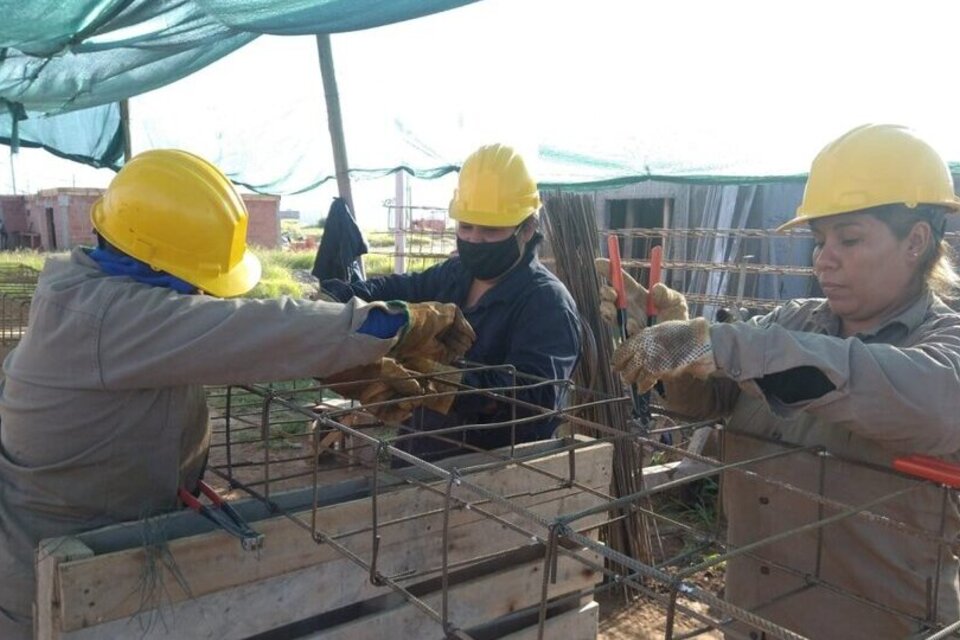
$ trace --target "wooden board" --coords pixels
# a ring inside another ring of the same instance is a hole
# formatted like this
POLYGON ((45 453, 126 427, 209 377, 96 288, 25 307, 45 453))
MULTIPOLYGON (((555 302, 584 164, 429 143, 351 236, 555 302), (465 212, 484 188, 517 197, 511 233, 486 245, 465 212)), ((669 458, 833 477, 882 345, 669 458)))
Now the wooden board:
MULTIPOLYGON (((541 599, 544 561, 540 560, 508 569, 465 583, 456 585, 448 590, 449 621, 455 628, 466 629, 537 604, 541 599)), ((442 640, 444 633, 439 623, 413 604, 407 603, 381 613, 361 618, 309 636, 303 636, 304 640, 378 640, 385 638, 409 638, 442 640)), ((558 562, 556 583, 549 585, 548 598, 591 589, 602 580, 602 575, 570 557, 561 557, 558 562)), ((441 592, 436 591, 422 598, 425 603, 437 612, 441 610, 441 592)), ((584 553, 591 562, 602 564, 602 560, 597 553, 584 553)))
MULTIPOLYGON (((189 597, 177 583, 168 567, 159 571, 164 590, 143 601, 140 586, 148 555, 141 547, 43 568, 49 574, 54 571, 56 579, 47 580, 39 602, 59 603, 57 610, 47 614, 58 618, 54 628, 72 632, 95 625, 116 635, 92 635, 93 627, 71 638, 117 637, 119 626, 102 624, 113 620, 128 626, 137 612, 163 603, 158 611, 184 621, 196 618, 217 635, 204 636, 200 627, 190 626, 201 637, 244 637, 224 633, 231 623, 219 611, 243 608, 243 617, 274 626, 382 593, 384 589, 373 587, 358 566, 344 559, 328 545, 315 545, 308 533, 284 517, 256 524, 268 539, 261 557, 240 550, 237 542, 218 531, 169 542, 169 552, 194 598, 177 607, 189 597), (361 576, 353 594, 342 581, 352 574, 361 576), (293 608, 284 598, 304 601, 293 608), (336 586, 333 594, 320 583, 336 586)), ((430 562, 438 566, 441 549, 442 497, 420 488, 406 488, 378 497, 382 539, 380 558, 383 569, 422 568, 430 562), (412 513, 430 514, 401 521, 412 513)), ((576 489, 561 489, 553 479, 521 469, 501 469, 470 479, 513 496, 512 500, 549 517, 595 505, 599 499, 576 489)), ((472 510, 451 511, 450 526, 451 560, 469 559, 522 543, 521 537, 472 510)), ((370 524, 370 499, 328 506, 317 511, 326 531, 339 532, 359 531, 341 540, 357 553, 369 555, 371 534, 361 529, 370 524)), ((609 483, 610 446, 599 444, 577 453, 578 481, 601 490, 609 483)), ((561 476, 566 472, 567 454, 553 454, 533 463, 561 476)), ((141 635, 142 615, 134 627, 141 635)), ((514 522, 522 518, 508 514, 514 522)))
POLYGON ((58 581, 59 575, 58 568, 60 563, 93 556, 93 551, 85 545, 73 538, 67 537, 42 540, 38 547, 36 568, 37 578, 37 593, 47 600, 44 607, 37 607, 35 623, 35 633, 38 638, 46 638, 55 637, 59 630, 60 608, 60 600, 55 597, 50 599, 50 595, 57 596, 60 591, 58 581))
MULTIPOLYGON (((592 601, 581 607, 546 619, 543 637, 547 639, 580 640, 596 640, 598 634, 599 616, 599 606, 597 602, 592 601)), ((501 637, 500 640, 537 640, 539 632, 538 625, 533 625, 524 629, 501 637)))

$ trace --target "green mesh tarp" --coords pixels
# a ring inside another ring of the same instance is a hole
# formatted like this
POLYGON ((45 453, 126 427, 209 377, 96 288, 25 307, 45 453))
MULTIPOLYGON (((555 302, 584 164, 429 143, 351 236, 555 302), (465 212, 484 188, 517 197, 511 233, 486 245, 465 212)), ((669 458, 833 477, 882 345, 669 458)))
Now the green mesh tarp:
POLYGON ((41 146, 57 154, 100 166, 116 166, 122 154, 117 145, 119 120, 111 103, 161 87, 191 74, 266 33, 289 35, 340 32, 369 28, 414 18, 466 4, 476 0, 320 0, 306 1, 228 0, 43 0, 0 0, 0 140, 9 145, 41 146))
POLYGON ((16 119, 12 110, 0 112, 0 142, 7 145, 43 148, 57 156, 98 167, 115 167, 122 157, 123 147, 119 110, 116 103, 55 115, 21 119, 16 119))
POLYGON ((436 177, 452 171, 475 146, 494 141, 510 143, 526 154, 543 186, 613 186, 651 179, 709 183, 802 180, 812 158, 827 141, 865 122, 897 122, 919 128, 950 160, 960 160, 960 135, 952 93, 959 2, 916 0, 910 3, 773 3, 763 0, 638 2, 620 0, 340 1, 197 0, 0 2, 0 139, 10 141, 13 112, 25 117, 18 130, 23 145, 38 145, 98 166, 118 163, 116 111, 107 104, 130 94, 133 149, 178 146, 211 158, 236 181, 266 192, 289 194, 311 189, 334 176, 314 32, 339 32, 332 38, 349 163, 355 177, 376 177, 401 169, 421 177, 436 177), (71 109, 69 125, 44 119, 71 109))

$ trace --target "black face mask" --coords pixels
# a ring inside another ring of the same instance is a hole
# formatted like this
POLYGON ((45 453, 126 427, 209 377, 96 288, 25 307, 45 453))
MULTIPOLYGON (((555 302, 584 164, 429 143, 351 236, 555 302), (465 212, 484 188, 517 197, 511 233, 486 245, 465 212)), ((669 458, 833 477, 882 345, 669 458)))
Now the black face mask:
POLYGON ((520 246, 517 237, 520 227, 516 232, 502 241, 482 243, 469 242, 458 238, 457 243, 458 252, 462 265, 474 278, 481 280, 493 280, 504 274, 517 263, 521 256, 520 246))

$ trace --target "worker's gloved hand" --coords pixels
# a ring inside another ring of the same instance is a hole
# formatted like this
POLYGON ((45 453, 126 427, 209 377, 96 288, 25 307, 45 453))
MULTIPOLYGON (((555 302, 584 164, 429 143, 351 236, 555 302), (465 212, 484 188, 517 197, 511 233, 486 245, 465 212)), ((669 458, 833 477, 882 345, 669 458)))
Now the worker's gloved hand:
POLYGON ((319 301, 326 302, 339 303, 340 301, 336 298, 329 292, 325 290, 321 286, 313 297, 314 300, 319 301))
POLYGON ((415 377, 417 373, 406 368, 391 358, 382 358, 380 361, 346 370, 321 380, 333 391, 343 396, 360 402, 365 410, 384 422, 391 423, 399 423, 409 417, 422 400, 423 388, 415 377), (370 406, 380 402, 397 401, 381 406, 370 406))
POLYGON ((476 338, 476 334, 459 309, 455 304, 434 302, 410 303, 392 301, 387 304, 391 311, 407 313, 407 325, 400 331, 398 343, 393 347, 390 355, 402 363, 413 358, 424 358, 442 364, 448 364, 463 356, 471 346, 476 338))
POLYGON ((425 358, 415 358, 405 361, 406 367, 420 373, 431 375, 420 380, 425 396, 422 401, 422 406, 444 415, 449 412, 456 398, 451 392, 457 391, 462 378, 462 373, 459 369, 438 363, 425 358))
POLYGON ((716 369, 710 338, 709 324, 703 317, 690 320, 678 320, 663 322, 641 331, 620 345, 613 356, 613 366, 627 383, 636 384, 638 392, 643 393, 650 389, 661 378, 668 378, 683 374, 690 374, 704 379, 716 369))
MULTIPOLYGON (((652 296, 658 321, 685 320, 689 318, 686 299, 682 294, 660 283, 655 284, 650 293, 623 269, 624 290, 627 304, 627 332, 629 337, 647 325, 646 306, 648 296, 652 296)), ((611 285, 601 284, 599 292, 601 300, 600 309, 601 317, 612 327, 617 327, 616 291, 611 285)), ((596 258, 595 267, 602 283, 609 280, 610 262, 607 258, 596 258)))

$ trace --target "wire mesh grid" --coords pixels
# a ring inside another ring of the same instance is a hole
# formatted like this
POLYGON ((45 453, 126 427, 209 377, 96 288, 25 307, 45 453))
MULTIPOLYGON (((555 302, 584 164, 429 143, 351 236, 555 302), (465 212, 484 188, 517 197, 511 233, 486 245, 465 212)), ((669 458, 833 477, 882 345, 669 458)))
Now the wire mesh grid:
POLYGON ((510 372, 517 385, 483 390, 460 386, 452 395, 482 394, 513 407, 511 419, 497 424, 463 425, 442 435, 463 449, 462 435, 475 428, 515 430, 532 420, 558 416, 566 423, 565 436, 547 443, 512 444, 502 449, 432 461, 409 453, 403 443, 422 436, 404 434, 369 414, 374 407, 359 408, 319 383, 233 387, 215 393, 210 405, 221 408, 223 419, 213 446, 223 452, 211 469, 232 487, 247 493, 294 521, 315 543, 329 546, 358 567, 374 585, 388 587, 435 621, 446 637, 473 638, 452 615, 451 576, 456 571, 488 561, 504 551, 477 557, 458 553, 453 522, 495 522, 504 537, 535 551, 543 566, 537 637, 549 637, 547 621, 560 597, 550 586, 556 580, 558 560, 571 561, 598 576, 592 592, 629 590, 640 595, 643 610, 656 610, 659 632, 666 639, 721 633, 730 638, 802 638, 801 632, 766 616, 771 607, 779 611, 812 587, 925 630, 916 637, 943 638, 960 628, 936 603, 945 572, 956 571, 952 553, 956 542, 944 533, 955 495, 951 488, 850 459, 842 464, 866 467, 898 479, 898 486, 857 504, 836 499, 819 488, 801 486, 769 471, 791 461, 805 460, 821 469, 835 458, 820 447, 797 447, 765 439, 776 451, 725 463, 724 445, 732 434, 718 422, 687 422, 661 412, 651 429, 643 432, 634 420, 622 425, 602 424, 583 417, 602 404, 629 404, 629 397, 603 397, 565 381, 550 382, 510 372), (927 610, 911 611, 832 581, 822 559, 826 533, 850 521, 868 522, 904 535, 909 544, 928 546, 937 557, 936 575, 927 576, 927 610), (724 514, 699 519, 678 508, 691 490, 701 490, 706 482, 728 483, 741 477, 811 504, 818 516, 733 546, 726 538, 724 514), (632 495, 616 496, 589 478, 588 454, 598 447, 638 447, 649 470, 670 469, 632 495), (763 567, 795 576, 800 586, 794 592, 769 594, 768 600, 747 605, 724 597, 722 577, 725 568, 743 559, 759 562, 763 567), (339 478, 364 478, 365 524, 344 530, 324 520, 325 486, 339 478), (627 514, 640 514, 656 534, 655 554, 648 558, 629 557, 604 545, 602 529, 627 514), (898 520, 884 506, 909 500, 925 490, 942 494, 937 527, 924 528, 898 520), (577 401, 558 413, 536 408, 515 399, 522 384, 563 384, 577 401), (817 564, 814 570, 782 564, 764 550, 800 539, 814 539, 817 564), (439 530, 439 542, 425 552, 387 557, 381 550, 439 530), (310 509, 287 511, 276 498, 282 490, 297 485, 313 488, 310 509), (576 494, 586 498, 556 513, 537 508, 550 497, 576 494), (442 585, 440 602, 424 600, 415 585, 431 578, 442 585), (715 453, 705 454, 690 445, 694 433, 706 434, 720 443, 715 453), (391 501, 391 494, 401 487, 417 489, 416 500, 391 501), (244 445, 257 453, 244 457, 238 452, 244 445), (512 481, 503 481, 509 468, 512 481))
MULTIPOLYGON (((744 308, 754 313, 769 311, 792 297, 816 297, 819 293, 813 274, 811 258, 814 241, 810 231, 802 229, 781 232, 763 229, 739 229, 626 228, 600 231, 602 246, 607 235, 617 235, 623 247, 623 266, 642 282, 650 268, 649 258, 652 247, 659 245, 664 247, 664 281, 673 288, 684 292, 692 311, 699 313, 712 308, 744 308), (704 259, 711 254, 722 255, 722 259, 704 259)), ((944 237, 955 253, 960 245, 960 232, 947 232, 944 237)))
POLYGON ((392 258, 391 269, 384 271, 399 273, 421 271, 448 258, 456 247, 456 235, 452 220, 449 219, 447 207, 408 205, 398 206, 388 199, 383 205, 387 217, 388 227, 393 235, 391 244, 385 246, 372 243, 368 261, 371 269, 376 270, 376 265, 383 264, 376 258, 387 257, 392 258))
POLYGON ((35 290, 39 272, 34 269, 18 264, 0 264, 0 345, 7 345, 16 344, 22 337, 28 323, 30 301, 35 290))

